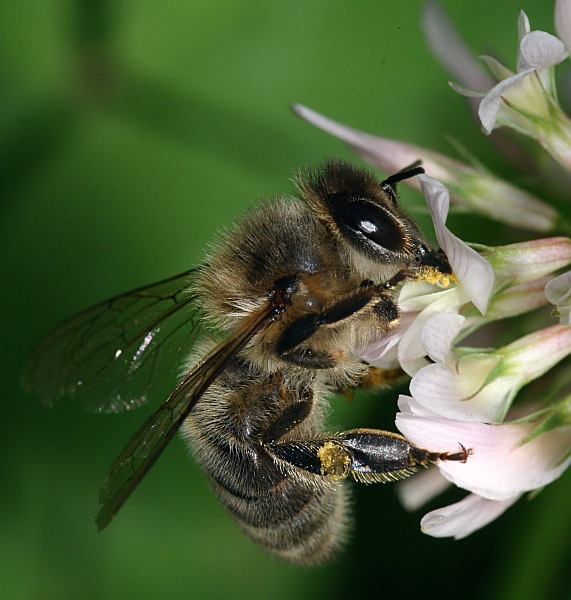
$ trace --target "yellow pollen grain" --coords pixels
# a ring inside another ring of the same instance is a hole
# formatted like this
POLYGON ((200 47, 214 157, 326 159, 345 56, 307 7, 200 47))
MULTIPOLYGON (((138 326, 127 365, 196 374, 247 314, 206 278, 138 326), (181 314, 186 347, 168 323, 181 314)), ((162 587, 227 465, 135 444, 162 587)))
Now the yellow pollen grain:
POLYGON ((445 274, 433 267, 426 267, 422 269, 420 274, 419 279, 427 282, 433 284, 439 284, 444 287, 447 287, 451 281, 456 281, 456 277, 452 274, 445 274))
POLYGON ((318 450, 317 455, 321 463, 321 474, 336 479, 341 479, 347 475, 350 460, 346 453, 334 442, 328 441, 318 450))

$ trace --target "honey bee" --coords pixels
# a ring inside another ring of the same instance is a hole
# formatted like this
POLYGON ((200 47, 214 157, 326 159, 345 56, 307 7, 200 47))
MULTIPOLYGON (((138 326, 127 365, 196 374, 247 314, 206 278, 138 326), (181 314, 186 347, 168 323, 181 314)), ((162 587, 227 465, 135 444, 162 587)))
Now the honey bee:
POLYGON ((297 175, 298 196, 276 198, 257 205, 231 229, 222 233, 200 266, 183 274, 105 301, 62 324, 40 344, 33 355, 26 376, 27 386, 41 394, 49 405, 70 395, 95 412, 117 412, 137 407, 159 393, 161 368, 184 368, 178 384, 128 442, 111 467, 100 493, 100 508, 95 520, 99 531, 106 527, 179 429, 209 479, 216 495, 250 538, 280 557, 297 563, 314 564, 329 558, 343 541, 347 522, 345 477, 366 483, 394 481, 411 475, 417 468, 439 460, 466 461, 470 451, 431 451, 417 447, 398 434, 371 428, 329 433, 324 426, 329 395, 335 390, 357 385, 370 368, 355 355, 355 349, 398 329, 400 311, 389 291, 405 280, 422 278, 426 273, 450 275, 450 267, 444 255, 430 249, 414 221, 397 205, 396 183, 424 171, 416 164, 380 182, 372 174, 341 161, 330 161, 314 171, 308 170, 297 175))

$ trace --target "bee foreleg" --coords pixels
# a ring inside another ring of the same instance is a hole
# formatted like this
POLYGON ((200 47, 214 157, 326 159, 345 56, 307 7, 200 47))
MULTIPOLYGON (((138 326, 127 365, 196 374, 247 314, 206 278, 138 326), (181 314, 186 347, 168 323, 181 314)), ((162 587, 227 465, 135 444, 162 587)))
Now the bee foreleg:
POLYGON ((278 340, 276 348, 279 355, 284 356, 290 351, 308 339, 321 327, 336 324, 351 317, 359 312, 376 298, 376 288, 372 286, 359 289, 357 293, 343 298, 319 313, 307 314, 295 320, 285 328, 278 340))
POLYGON ((368 285, 360 287, 357 291, 338 300, 325 308, 322 312, 304 315, 296 319, 287 326, 281 334, 276 343, 276 352, 281 358, 311 368, 330 368, 335 365, 335 359, 329 354, 300 346, 315 334, 322 327, 333 326, 354 317, 373 304, 376 317, 386 325, 398 318, 398 310, 392 298, 385 294, 381 286, 368 285))
POLYGON ((272 455, 297 467, 313 473, 335 479, 340 479, 349 476, 362 483, 387 482, 402 479, 411 475, 421 466, 425 467, 440 460, 448 460, 465 462, 472 452, 461 445, 461 452, 432 452, 415 446, 402 436, 391 432, 369 429, 357 429, 334 434, 330 434, 318 439, 292 441, 270 444, 269 449, 272 455))

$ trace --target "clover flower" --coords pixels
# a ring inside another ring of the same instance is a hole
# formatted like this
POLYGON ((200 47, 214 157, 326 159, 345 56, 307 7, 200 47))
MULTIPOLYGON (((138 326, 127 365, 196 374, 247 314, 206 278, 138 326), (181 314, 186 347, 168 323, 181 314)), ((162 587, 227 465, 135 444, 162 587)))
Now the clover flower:
POLYGON ((426 353, 434 361, 417 372, 411 381, 410 392, 418 403, 436 413, 461 421, 496 423, 502 422, 506 415, 516 394, 523 386, 544 374, 571 352, 571 328, 557 325, 535 331, 503 347, 492 351, 475 348, 463 348, 458 351, 453 351, 453 342, 462 329, 464 317, 451 313, 440 313, 432 316, 422 330, 421 341, 426 353))
MULTIPOLYGON (((447 256, 454 275, 450 282, 408 281, 393 293, 400 310, 400 328, 390 336, 382 337, 357 351, 362 360, 381 368, 400 367, 411 377, 408 396, 400 395, 396 426, 416 446, 439 451, 459 449, 459 444, 472 450, 466 462, 444 461, 400 485, 402 504, 414 510, 452 483, 470 493, 458 503, 430 512, 421 521, 421 530, 434 537, 464 537, 494 520, 525 494, 537 490, 557 479, 571 463, 571 403, 565 369, 559 368, 559 383, 552 372, 559 363, 569 364, 571 352, 571 271, 560 273, 571 264, 571 239, 556 234, 570 231, 569 224, 550 203, 497 176, 475 160, 470 164, 408 143, 375 136, 337 122, 299 104, 292 108, 303 119, 342 140, 367 162, 391 174, 420 159, 427 174, 405 182, 422 191, 431 214, 438 243, 447 256), (466 244, 445 225, 451 202, 464 212, 478 214, 526 231, 553 236, 488 247, 478 239, 466 244), (532 405, 522 403, 526 385, 541 378, 542 394, 532 405), (511 319, 509 327, 501 326, 505 319, 511 319)), ((493 77, 478 65, 436 2, 427 2, 422 22, 430 47, 461 84, 451 86, 471 99, 487 135, 499 126, 508 126, 532 138, 571 172, 571 121, 558 104, 554 80, 554 67, 567 58, 571 45, 571 0, 557 0, 555 10, 556 37, 544 31, 533 31, 523 10, 518 19, 518 61, 514 72, 490 57, 482 57, 493 77)))
MULTIPOLYGON (((539 418, 535 421, 499 424, 459 421, 436 414, 420 405, 412 397, 400 396, 396 423, 401 432, 417 445, 432 447, 453 447, 458 445, 459 436, 473 452, 466 464, 440 463, 439 470, 430 471, 424 474, 437 481, 432 483, 432 490, 437 492, 442 490, 443 479, 471 492, 463 500, 449 506, 432 511, 424 516, 421 522, 421 531, 435 537, 448 537, 463 538, 492 521, 499 516, 525 493, 539 489, 557 479, 570 464, 571 428, 568 405, 563 412, 568 423, 551 428, 542 427, 547 420, 539 418)), ((404 503, 411 507, 418 506, 417 488, 402 485, 401 490, 404 503)), ((421 498, 421 502, 429 498, 425 493, 421 498)))
POLYGON ((397 299, 403 321, 399 330, 390 336, 378 340, 359 350, 358 355, 372 365, 382 368, 393 368, 398 365, 411 376, 428 363, 426 349, 421 342, 421 334, 428 320, 439 313, 465 313, 468 318, 462 320, 465 329, 470 331, 489 322, 528 312, 547 303, 544 291, 548 276, 558 269, 571 263, 571 240, 562 237, 539 240, 500 247, 480 247, 481 255, 453 234, 446 226, 449 204, 448 190, 439 182, 422 174, 419 178, 429 207, 438 241, 448 258, 457 282, 446 289, 424 282, 407 282, 400 290, 397 299))
MULTIPOLYGON (((447 313, 432 316, 424 329, 422 339, 427 352, 435 362, 419 371, 412 381, 410 389, 413 397, 400 396, 396 423, 399 430, 416 444, 426 447, 453 447, 460 440, 473 451, 465 469, 448 462, 439 463, 439 473, 434 470, 427 475, 433 481, 429 488, 436 493, 442 490, 442 476, 448 481, 473 493, 458 503, 429 513, 421 521, 421 530, 436 537, 452 536, 458 538, 464 537, 499 516, 526 492, 541 488, 559 477, 571 461, 571 398, 511 423, 501 423, 519 389, 528 382, 541 376, 571 352, 571 328, 557 325, 533 333, 499 350, 480 352, 474 349, 470 352, 453 351, 453 341, 462 327, 462 316, 447 313)), ((416 508, 432 496, 413 482, 413 486, 404 484, 400 491, 405 506, 416 508)))
POLYGON ((435 285, 422 282, 410 282, 404 285, 397 300, 402 314, 406 316, 408 325, 401 326, 400 331, 388 338, 383 338, 360 350, 359 355, 368 362, 377 366, 383 366, 383 359, 390 348, 395 349, 398 343, 397 359, 400 366, 411 375, 426 362, 422 359, 426 354, 420 343, 420 334, 425 323, 433 314, 441 312, 457 312, 470 301, 482 313, 486 312, 494 281, 493 269, 490 264, 475 251, 453 234, 445 225, 450 201, 448 190, 440 183, 434 179, 422 174, 419 178, 421 186, 425 193, 439 243, 447 256, 458 284, 444 290, 435 285))
MULTIPOLYGON (((334 121, 303 105, 296 104, 291 108, 301 118, 343 141, 366 161, 376 167, 391 174, 420 159, 427 174, 444 184, 450 189, 452 201, 459 207, 520 228, 545 233, 556 230, 562 220, 558 211, 529 192, 520 188, 493 175, 481 165, 470 165, 431 150, 403 142, 372 135, 334 121)), ((420 183, 413 179, 404 181, 408 185, 420 188, 420 183)))
MULTIPOLYGON (((495 82, 490 83, 474 65, 474 61, 449 21, 435 3, 429 3, 425 11, 424 22, 427 37, 438 58, 463 84, 449 83, 454 90, 465 96, 479 100, 478 115, 485 133, 490 134, 496 127, 507 126, 535 139, 554 159, 567 169, 571 169, 571 121, 560 107, 555 87, 553 68, 569 56, 566 45, 561 39, 544 31, 532 30, 526 13, 521 10, 518 21, 518 54, 516 70, 510 70, 490 55, 480 57, 493 75, 495 82), (442 41, 436 42, 439 38, 447 42, 446 47, 442 41)), ((567 2, 559 2, 556 14, 556 28, 566 39, 570 34, 567 2)))

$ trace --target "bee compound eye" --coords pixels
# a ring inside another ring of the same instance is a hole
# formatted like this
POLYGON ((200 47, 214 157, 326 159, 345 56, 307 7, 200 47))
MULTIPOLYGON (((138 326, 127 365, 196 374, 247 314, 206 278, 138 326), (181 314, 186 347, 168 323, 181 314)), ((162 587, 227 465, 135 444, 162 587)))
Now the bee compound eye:
POLYGON ((363 199, 355 199, 342 194, 335 194, 330 197, 330 203, 331 209, 337 223, 345 232, 367 241, 372 242, 378 246, 394 252, 402 250, 404 243, 403 233, 399 225, 391 215, 383 209, 375 204, 363 199))

